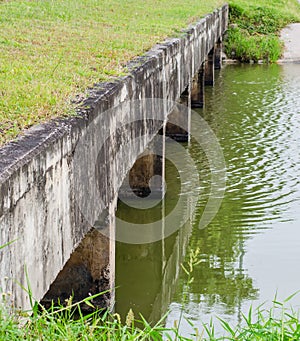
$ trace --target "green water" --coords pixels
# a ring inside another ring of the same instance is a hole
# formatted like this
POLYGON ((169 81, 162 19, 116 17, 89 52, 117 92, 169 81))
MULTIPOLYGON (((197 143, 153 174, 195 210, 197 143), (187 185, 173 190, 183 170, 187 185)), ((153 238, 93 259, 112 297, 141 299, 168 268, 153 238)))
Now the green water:
MULTIPOLYGON (((226 190, 220 209, 212 222, 204 229, 198 229, 198 223, 209 196, 211 185, 211 171, 206 156, 197 142, 193 138, 185 147, 197 166, 197 174, 188 174, 191 181, 199 176, 199 186, 193 189, 180 185, 180 172, 185 172, 166 160, 166 173, 167 193, 161 203, 148 210, 138 210, 119 202, 117 215, 125 220, 143 223, 155 218, 168 215, 180 195, 186 194, 197 201, 196 210, 185 224, 177 220, 179 230, 167 238, 151 244, 133 245, 118 242, 116 253, 116 310, 124 316, 131 307, 136 313, 140 312, 149 320, 156 321, 167 312, 166 325, 173 326, 175 320, 179 320, 181 312, 201 329, 201 322, 208 322, 212 316, 218 315, 233 323, 239 322, 242 313, 247 311, 251 303, 255 306, 266 301, 269 306, 276 293, 279 301, 300 289, 300 187, 299 183, 300 175, 300 64, 289 65, 253 66, 226 66, 216 76, 216 85, 212 88, 206 88, 205 99, 205 108, 197 111, 210 125, 222 148, 227 168, 226 190), (200 249, 200 262, 193 271, 194 282, 186 285, 186 274, 182 271, 180 263, 186 263, 190 250, 200 249), (189 188, 190 193, 182 193, 182 188, 189 188), (182 305, 184 296, 188 298, 182 305)), ((188 336, 192 330, 188 323, 183 318, 180 327, 182 333, 188 336)), ((292 303, 297 306, 300 302, 299 294, 292 303)), ((121 222, 116 228, 122 228, 121 222)))

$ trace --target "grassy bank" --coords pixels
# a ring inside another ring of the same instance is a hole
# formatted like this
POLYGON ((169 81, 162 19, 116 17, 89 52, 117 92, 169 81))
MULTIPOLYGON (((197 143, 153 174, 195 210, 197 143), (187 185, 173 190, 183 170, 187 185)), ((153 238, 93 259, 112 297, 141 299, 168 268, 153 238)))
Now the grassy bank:
POLYGON ((134 57, 141 54, 168 36, 174 35, 189 24, 223 4, 223 0, 182 0, 147 0, 125 0, 85 0, 81 1, 71 0, 54 0, 36 1, 18 0, 0 1, 0 144, 13 138, 25 128, 45 120, 70 113, 70 100, 83 93, 86 88, 97 82, 121 75, 126 71, 125 64, 134 57))
MULTIPOLYGON (((255 311, 249 310, 248 314, 243 316, 242 326, 230 326, 226 321, 220 320, 223 328, 223 336, 217 336, 214 324, 193 326, 192 320, 188 322, 196 330, 192 336, 182 337, 176 328, 168 329, 163 327, 163 319, 153 326, 141 317, 136 318, 132 310, 128 312, 126 318, 123 322, 118 314, 100 313, 96 311, 88 315, 83 315, 78 309, 74 310, 78 304, 73 304, 70 299, 66 305, 46 310, 34 308, 32 316, 24 313, 7 314, 3 305, 0 309, 0 341, 32 340, 67 341, 91 340, 112 341, 128 340, 175 341, 246 341, 295 341, 300 339, 300 326, 299 313, 284 307, 289 299, 282 303, 274 301, 272 309, 266 310, 261 307, 255 311)), ((92 298, 85 300, 85 304, 91 305, 92 298)))
MULTIPOLYGON (((86 88, 98 82, 122 75, 126 72, 126 63, 136 56, 141 54, 168 36, 175 35, 188 24, 223 4, 224 0, 189 0, 185 1, 173 0, 147 0, 124 1, 120 0, 86 0, 82 1, 68 0, 51 0, 39 1, 17 0, 13 1, 0 0, 0 145, 14 138, 23 130, 32 125, 56 117, 72 114, 71 100, 82 95, 86 88)), ((231 11, 231 21, 236 24, 230 28, 226 47, 229 57, 233 56, 243 61, 263 59, 274 61, 280 54, 281 48, 277 35, 279 29, 289 22, 300 21, 299 6, 296 0, 275 0, 267 2, 260 0, 229 0, 231 11)))
MULTIPOLYGON (((74 304, 70 300, 65 307, 61 306, 47 310, 36 311, 30 316, 23 313, 14 315, 6 313, 4 308, 0 309, 0 341, 36 340, 62 341, 89 340, 104 340, 108 341, 133 340, 161 340, 162 333, 168 331, 158 325, 154 326, 150 326, 146 321, 142 320, 139 321, 135 320, 132 310, 128 312, 126 320, 122 322, 118 314, 101 313, 96 311, 88 315, 83 315, 80 310, 76 309, 74 304), (139 322, 140 328, 134 325, 139 322)), ((91 304, 90 298, 89 301, 85 300, 85 302, 91 304)))
POLYGON ((300 5, 297 0, 278 0, 268 1, 260 0, 254 1, 238 0, 234 0, 230 2, 230 26, 228 32, 228 38, 226 44, 226 52, 229 58, 234 58, 244 62, 263 60, 265 62, 273 62, 280 58, 282 51, 282 44, 279 38, 280 30, 288 24, 292 22, 300 22, 300 5))

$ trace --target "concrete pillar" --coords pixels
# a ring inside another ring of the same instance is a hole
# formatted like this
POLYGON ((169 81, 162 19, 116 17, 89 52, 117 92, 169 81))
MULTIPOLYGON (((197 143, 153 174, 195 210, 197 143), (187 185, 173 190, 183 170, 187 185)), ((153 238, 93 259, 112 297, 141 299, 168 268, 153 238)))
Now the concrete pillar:
POLYGON ((144 152, 139 156, 130 170, 119 191, 119 199, 127 198, 148 197, 151 193, 151 197, 161 198, 163 189, 164 163, 164 153, 163 138, 161 137, 153 140, 148 146, 144 152))
POLYGON ((222 43, 223 42, 219 41, 215 44, 215 56, 214 65, 215 69, 221 69, 222 67, 222 43))
POLYGON ((191 107, 194 108, 203 108, 204 104, 204 62, 196 75, 195 76, 192 83, 191 98, 191 107))
MULTIPOLYGON (((115 241, 113 237, 115 230, 115 217, 105 212, 96 223, 97 225, 84 237, 52 284, 40 303, 46 307, 50 306, 52 301, 56 302, 60 301, 63 305, 66 299, 73 295, 73 302, 77 302, 87 297, 106 291, 110 291, 96 297, 90 302, 97 308, 108 308, 112 309, 114 304, 114 291, 111 289, 115 287, 114 279, 115 277, 115 241), (105 235, 101 232, 106 228, 105 235)), ((83 303, 81 306, 82 311, 90 312, 93 308, 83 303)))
POLYGON ((171 112, 168 116, 168 121, 166 125, 166 136, 170 137, 175 140, 179 142, 185 142, 189 141, 190 125, 190 118, 191 96, 191 90, 190 92, 191 85, 189 85, 182 94, 178 101, 179 105, 175 105, 171 112))
POLYGON ((215 49, 213 48, 209 53, 207 57, 207 59, 205 63, 205 82, 204 80, 205 85, 214 85, 214 71, 215 53, 215 49))

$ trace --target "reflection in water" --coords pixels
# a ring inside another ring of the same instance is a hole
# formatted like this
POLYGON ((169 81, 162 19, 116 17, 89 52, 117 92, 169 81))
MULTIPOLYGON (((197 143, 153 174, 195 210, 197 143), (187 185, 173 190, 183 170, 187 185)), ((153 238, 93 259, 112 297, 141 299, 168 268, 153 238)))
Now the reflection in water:
MULTIPOLYGON (((299 206, 300 188, 299 184, 300 172, 299 152, 300 136, 300 65, 246 66, 227 66, 218 75, 215 87, 206 89, 206 107, 198 112, 209 124, 215 133, 223 149, 227 167, 227 187, 222 206, 212 223, 204 231, 196 228, 210 191, 210 170, 204 153, 193 139, 187 148, 191 156, 197 163, 201 186, 196 213, 183 229, 166 239, 152 244, 135 246, 119 243, 117 247, 117 310, 125 314, 131 306, 136 312, 141 311, 145 317, 156 320, 169 309, 166 325, 171 326, 179 318, 181 309, 201 329, 200 322, 208 322, 211 316, 217 314, 234 323, 240 320, 241 313, 246 311, 253 301, 255 306, 260 302, 272 300, 277 290, 279 299, 283 299, 300 288, 300 275, 296 270, 300 260, 300 238, 299 231, 300 213, 299 206), (193 272, 194 282, 187 288, 185 275, 180 269, 180 264, 189 250, 200 248, 201 260, 193 272), (188 293, 188 303, 182 307, 183 292, 188 293)), ((173 205, 179 187, 177 170, 167 164, 166 171, 168 189, 166 199, 157 209, 160 213, 173 205)), ((154 217, 154 212, 139 212, 120 205, 117 214, 143 220, 148 215, 154 217)), ((187 336, 192 329, 184 319, 180 327, 187 336)))
MULTIPOLYGON (((168 237, 154 243, 145 244, 139 245, 117 242, 116 253, 116 311, 125 317, 130 307, 137 313, 141 313, 148 320, 157 322, 166 311, 175 291, 180 269, 177 264, 183 261, 192 227, 191 223, 187 222, 179 230, 168 237)), ((147 223, 160 220, 162 215, 167 216, 177 202, 180 194, 181 185, 179 180, 180 176, 174 165, 166 159, 166 165, 168 172, 166 175, 166 182, 168 188, 165 199, 151 209, 143 210, 139 210, 129 205, 127 201, 128 206, 120 201, 118 207, 117 215, 119 219, 117 221, 117 228, 122 228, 122 221, 124 220, 136 223, 147 223)), ((186 211, 181 213, 182 216, 189 215, 187 206, 186 211)), ((161 229, 164 230, 164 220, 161 220, 161 229)), ((173 223, 182 224, 179 219, 173 223)))

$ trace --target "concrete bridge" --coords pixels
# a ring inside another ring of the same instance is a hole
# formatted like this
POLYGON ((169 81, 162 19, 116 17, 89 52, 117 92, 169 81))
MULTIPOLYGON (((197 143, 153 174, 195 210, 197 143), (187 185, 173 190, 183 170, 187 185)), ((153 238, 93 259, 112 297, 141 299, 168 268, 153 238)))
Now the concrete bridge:
MULTIPOLYGON (((149 195, 162 195, 164 188, 164 144, 156 141, 155 136, 169 136, 179 141, 188 140, 190 125, 190 107, 203 107, 204 99, 203 85, 212 85, 214 80, 214 69, 220 67, 222 39, 227 27, 229 6, 225 5, 186 30, 180 38, 169 39, 135 60, 129 66, 130 74, 112 83, 100 84, 91 90, 88 98, 78 111, 78 117, 57 120, 32 128, 16 141, 8 144, 0 149, 0 245, 11 243, 0 251, 1 290, 10 294, 13 305, 25 309, 30 308, 30 302, 26 288, 30 285, 34 298, 46 302, 57 296, 66 298, 74 291, 76 299, 114 287, 115 267, 115 239, 135 243, 143 243, 152 238, 151 232, 132 241, 126 234, 115 235, 115 213, 119 196, 128 197, 134 193, 141 197, 149 195), (183 111, 175 103, 187 104, 183 111)), ((107 294, 96 304, 107 306, 113 302, 113 294, 107 294)))

